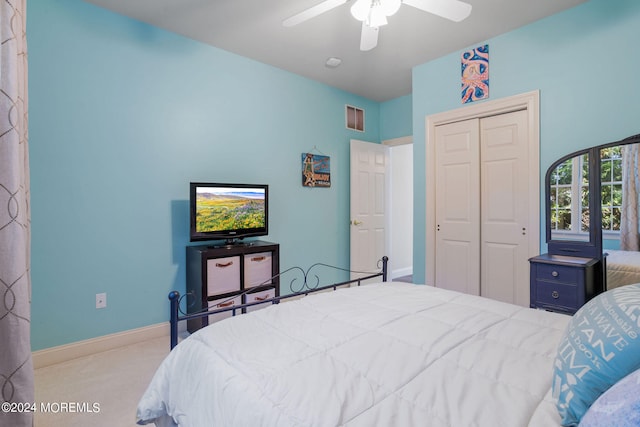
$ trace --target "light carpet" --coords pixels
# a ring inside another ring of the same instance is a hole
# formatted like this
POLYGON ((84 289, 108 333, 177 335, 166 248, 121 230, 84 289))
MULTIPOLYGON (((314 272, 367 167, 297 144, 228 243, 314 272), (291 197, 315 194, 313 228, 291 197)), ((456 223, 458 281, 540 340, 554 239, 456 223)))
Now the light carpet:
POLYGON ((169 337, 154 339, 41 368, 35 370, 35 396, 36 402, 35 427, 84 427, 89 426, 102 427, 131 427, 136 425, 136 410, 137 404, 157 368, 169 352, 169 337))

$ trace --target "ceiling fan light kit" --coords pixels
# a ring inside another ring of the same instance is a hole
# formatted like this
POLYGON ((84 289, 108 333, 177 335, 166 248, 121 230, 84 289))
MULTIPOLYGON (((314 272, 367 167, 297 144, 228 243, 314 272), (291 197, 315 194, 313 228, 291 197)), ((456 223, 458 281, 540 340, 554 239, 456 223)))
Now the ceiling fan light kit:
MULTIPOLYGON (((377 46, 378 32, 379 27, 387 24, 387 17, 394 15, 403 3, 426 12, 436 15, 455 22, 459 22, 465 19, 470 15, 472 8, 470 4, 457 0, 356 0, 350 9, 353 17, 362 23, 360 50, 365 51, 370 50, 377 46)), ((283 21, 283 25, 289 27, 303 22, 346 3, 351 0, 326 0, 283 21)))
POLYGON ((378 27, 387 24, 387 17, 394 15, 399 9, 401 5, 401 0, 356 0, 350 9, 353 17, 358 20, 364 22, 371 27, 378 27))

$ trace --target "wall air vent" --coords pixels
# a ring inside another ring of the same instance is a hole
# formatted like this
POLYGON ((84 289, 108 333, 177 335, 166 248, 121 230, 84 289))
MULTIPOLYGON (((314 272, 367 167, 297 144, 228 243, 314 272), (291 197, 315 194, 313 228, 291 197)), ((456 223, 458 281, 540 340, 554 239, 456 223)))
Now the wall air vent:
POLYGON ((350 105, 346 105, 346 127, 349 129, 355 130, 360 132, 364 132, 364 110, 350 105))

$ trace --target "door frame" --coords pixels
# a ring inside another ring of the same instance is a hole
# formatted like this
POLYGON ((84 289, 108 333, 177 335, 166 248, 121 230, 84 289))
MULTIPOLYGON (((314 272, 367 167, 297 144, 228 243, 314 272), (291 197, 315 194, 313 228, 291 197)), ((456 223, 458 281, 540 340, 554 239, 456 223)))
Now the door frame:
MULTIPOLYGON (((410 145, 413 152, 413 136, 410 135, 393 139, 383 140, 382 144, 390 147, 389 158, 390 169, 389 171, 389 195, 386 208, 389 216, 388 221, 388 236, 389 240, 387 256, 394 261, 390 263, 389 276, 392 279, 409 275, 413 275, 413 243, 414 239, 413 228, 413 220, 406 224, 407 229, 403 229, 404 233, 400 233, 394 228, 398 206, 406 210, 406 203, 402 203, 398 204, 394 198, 398 187, 394 179, 394 167, 397 166, 394 162, 394 149, 397 147, 410 145), (411 239, 410 256, 399 261, 397 260, 396 238, 402 234, 406 234, 411 239)), ((411 205, 413 207, 413 178, 410 183, 411 190, 405 192, 410 199, 411 205)), ((413 153, 411 155, 411 167, 413 170, 413 153)), ((411 214, 413 218, 413 209, 411 209, 411 214)), ((404 188, 402 193, 405 194, 404 188)))
POLYGON ((529 252, 532 257, 540 253, 540 177, 539 149, 540 145, 539 112, 539 89, 522 94, 463 107, 453 110, 426 116, 425 132, 426 198, 426 205, 425 214, 426 218, 425 271, 425 284, 435 286, 435 252, 436 244, 435 221, 435 193, 436 189, 435 180, 435 130, 437 126, 454 122, 497 115, 522 110, 527 111, 529 126, 528 132, 529 144, 529 204, 531 211, 528 228, 530 235, 537 236, 529 241, 529 252))

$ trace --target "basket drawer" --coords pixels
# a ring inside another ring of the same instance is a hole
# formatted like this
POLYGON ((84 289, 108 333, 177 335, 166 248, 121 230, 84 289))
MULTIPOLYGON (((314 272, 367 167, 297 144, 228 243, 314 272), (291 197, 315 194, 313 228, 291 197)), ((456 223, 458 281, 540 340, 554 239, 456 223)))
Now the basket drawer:
POLYGON ((211 296, 240 291, 240 256, 220 258, 212 258, 207 260, 207 295, 211 296))
MULTIPOLYGON (((275 297, 275 290, 276 289, 273 288, 263 291, 246 294, 245 299, 246 297, 246 303, 250 303, 259 301, 263 301, 271 299, 275 297)), ((266 303, 254 305, 255 306, 250 306, 246 308, 246 312, 249 312, 264 308, 271 304, 271 302, 266 303)))
MULTIPOLYGON (((208 301, 209 310, 214 310, 232 307, 241 305, 241 297, 239 296, 231 299, 225 298, 216 300, 208 301)), ((233 314, 233 310, 230 310, 208 316, 208 320, 209 324, 213 323, 232 316, 233 314)), ((241 314, 241 310, 237 310, 235 314, 236 316, 241 314)))
POLYGON ((244 255, 244 270, 245 275, 244 280, 245 289, 263 284, 267 284, 271 282, 272 274, 272 252, 261 252, 263 253, 248 254, 244 255))

